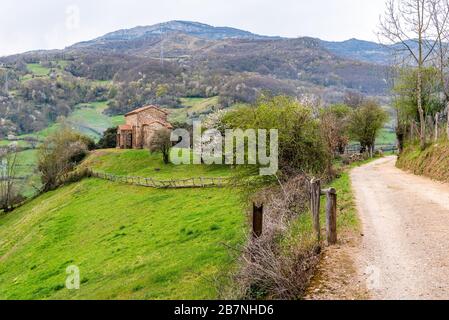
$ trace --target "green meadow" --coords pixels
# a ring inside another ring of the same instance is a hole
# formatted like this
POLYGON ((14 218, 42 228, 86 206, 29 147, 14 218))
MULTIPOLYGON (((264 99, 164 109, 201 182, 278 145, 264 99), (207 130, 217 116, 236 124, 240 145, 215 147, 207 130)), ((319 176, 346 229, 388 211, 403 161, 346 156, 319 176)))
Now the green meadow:
MULTIPOLYGON (((95 179, 87 179, 45 194, 7 215, 0 216, 0 299, 213 299, 218 297, 219 290, 227 284, 226 272, 235 268, 235 258, 229 248, 243 243, 246 231, 246 218, 243 204, 233 190, 208 188, 202 189, 163 190, 132 186, 95 179), (80 290, 69 290, 65 288, 66 268, 73 265, 79 267, 81 278, 80 290)), ((131 174, 142 172, 145 161, 156 162, 153 166, 164 167, 154 158, 144 151, 127 151, 122 154, 93 155, 101 161, 94 161, 96 169, 118 173, 131 174), (115 166, 111 165, 113 155, 115 166)), ((190 167, 186 166, 175 172, 174 176, 190 176, 190 167)), ((202 175, 224 173, 222 167, 215 173, 204 168, 198 170, 202 175)))
POLYGON ((206 177, 225 177, 229 176, 231 172, 229 166, 221 165, 214 165, 210 166, 202 165, 184 165, 164 164, 160 154, 152 154, 147 150, 125 150, 109 149, 107 150, 99 150, 95 152, 87 159, 83 165, 100 172, 122 176, 126 175, 131 176, 150 177, 158 179, 182 179, 206 177))

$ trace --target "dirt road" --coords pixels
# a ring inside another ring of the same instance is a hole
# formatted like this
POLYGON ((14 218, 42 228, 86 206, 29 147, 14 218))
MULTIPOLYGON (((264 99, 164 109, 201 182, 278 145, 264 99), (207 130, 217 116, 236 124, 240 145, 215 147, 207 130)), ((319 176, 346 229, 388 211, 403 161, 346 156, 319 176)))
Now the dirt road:
POLYGON ((351 177, 361 220, 363 225, 363 239, 356 262, 360 275, 369 288, 372 298, 379 299, 449 299, 449 185, 436 182, 426 178, 409 174, 395 168, 396 157, 387 157, 353 170, 351 177))

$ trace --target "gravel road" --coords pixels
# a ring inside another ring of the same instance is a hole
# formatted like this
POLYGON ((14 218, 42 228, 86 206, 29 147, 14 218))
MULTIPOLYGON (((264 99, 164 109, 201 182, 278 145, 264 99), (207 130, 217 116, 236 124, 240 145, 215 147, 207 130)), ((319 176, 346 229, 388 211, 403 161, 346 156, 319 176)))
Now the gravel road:
POLYGON ((360 275, 370 290, 370 296, 375 299, 417 299, 421 300, 434 299, 449 299, 449 185, 440 183, 404 172, 395 167, 396 157, 387 157, 351 171, 351 179, 363 228, 363 235, 360 253, 357 254, 356 263, 360 275))

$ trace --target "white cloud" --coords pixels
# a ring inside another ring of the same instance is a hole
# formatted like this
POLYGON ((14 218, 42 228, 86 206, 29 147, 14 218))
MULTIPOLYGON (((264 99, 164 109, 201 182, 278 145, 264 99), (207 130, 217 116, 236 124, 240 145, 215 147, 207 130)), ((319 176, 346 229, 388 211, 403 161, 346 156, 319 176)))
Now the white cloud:
POLYGON ((384 7, 384 0, 229 0, 225 1, 205 0, 94 0, 42 0, 33 2, 22 0, 0 0, 0 55, 12 54, 29 50, 63 48, 76 42, 90 39, 118 29, 129 28, 139 25, 148 25, 170 20, 191 20, 215 25, 236 27, 261 34, 293 37, 302 36, 311 36, 329 40, 345 40, 353 37, 369 40, 375 40, 374 32, 377 26, 378 18, 384 7))

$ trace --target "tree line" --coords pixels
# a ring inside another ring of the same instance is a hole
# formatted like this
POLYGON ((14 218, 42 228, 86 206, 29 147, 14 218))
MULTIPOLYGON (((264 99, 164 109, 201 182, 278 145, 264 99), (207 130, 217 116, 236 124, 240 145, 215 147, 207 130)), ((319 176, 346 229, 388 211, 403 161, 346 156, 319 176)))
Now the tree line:
POLYGON ((392 48, 395 58, 391 71, 394 105, 397 112, 397 135, 401 149, 406 141, 418 140, 421 148, 425 148, 432 137, 438 140, 441 121, 446 119, 446 132, 449 139, 449 119, 448 115, 449 105, 449 0, 387 0, 386 9, 381 19, 378 33, 381 41, 392 48))

